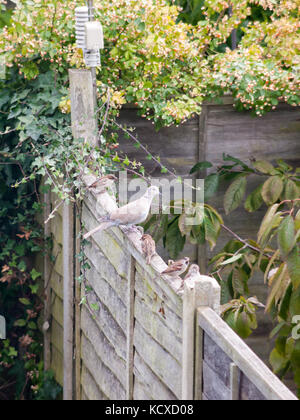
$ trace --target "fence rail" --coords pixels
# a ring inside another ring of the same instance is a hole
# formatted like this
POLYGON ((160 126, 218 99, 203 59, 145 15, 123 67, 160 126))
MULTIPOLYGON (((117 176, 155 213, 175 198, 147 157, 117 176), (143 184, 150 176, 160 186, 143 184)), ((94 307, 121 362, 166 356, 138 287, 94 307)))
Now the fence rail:
POLYGON ((198 367, 202 372, 202 396, 205 399, 227 399, 238 400, 242 399, 277 400, 297 400, 293 393, 282 383, 256 355, 211 308, 207 307, 200 307, 197 311, 197 319, 198 335, 202 337, 202 346, 199 350, 201 363, 198 367))

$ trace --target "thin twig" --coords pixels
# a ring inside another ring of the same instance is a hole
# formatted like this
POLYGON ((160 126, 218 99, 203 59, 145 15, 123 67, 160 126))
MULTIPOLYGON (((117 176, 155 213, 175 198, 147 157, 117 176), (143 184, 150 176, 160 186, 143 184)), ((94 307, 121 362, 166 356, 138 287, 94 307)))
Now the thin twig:
POLYGON ((139 145, 146 154, 151 156, 152 160, 157 163, 157 164, 160 168, 165 170, 168 173, 174 178, 177 179, 175 180, 181 179, 182 184, 187 186, 191 189, 194 190, 199 191, 202 189, 193 186, 188 183, 187 183, 181 178, 185 175, 176 175, 176 173, 171 171, 169 168, 164 165, 156 158, 149 151, 138 139, 137 137, 127 130, 121 125, 114 121, 113 123, 121 130, 129 136, 133 141, 139 145))
POLYGON ((47 219, 44 223, 47 224, 53 217, 53 216, 60 207, 64 202, 64 200, 62 200, 54 209, 50 214, 47 219))
POLYGON ((12 129, 4 132, 0 132, 0 135, 6 135, 13 132, 18 131, 16 129, 12 129))
POLYGON ((260 249, 250 244, 245 240, 241 238, 238 234, 235 233, 229 228, 223 224, 221 224, 221 227, 240 242, 244 244, 247 247, 258 253, 266 256, 269 258, 271 258, 271 256, 265 253, 260 249))

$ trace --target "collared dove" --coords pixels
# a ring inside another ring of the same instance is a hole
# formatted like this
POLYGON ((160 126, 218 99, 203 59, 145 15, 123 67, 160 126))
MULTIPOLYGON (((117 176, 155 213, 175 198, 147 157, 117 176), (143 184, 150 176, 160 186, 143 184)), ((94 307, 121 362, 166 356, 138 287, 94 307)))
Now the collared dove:
POLYGON ((127 226, 131 227, 134 225, 142 223, 147 219, 151 206, 153 199, 159 194, 159 190, 157 186, 152 186, 147 189, 145 194, 139 199, 132 202, 114 211, 104 218, 102 218, 100 225, 91 231, 84 235, 84 239, 87 239, 91 236, 96 233, 110 228, 114 226, 127 226))

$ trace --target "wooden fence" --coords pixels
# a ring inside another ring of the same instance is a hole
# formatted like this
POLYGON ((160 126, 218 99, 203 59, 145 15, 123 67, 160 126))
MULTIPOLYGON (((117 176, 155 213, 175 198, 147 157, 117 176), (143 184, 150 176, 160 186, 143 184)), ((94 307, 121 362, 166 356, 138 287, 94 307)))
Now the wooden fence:
MULTIPOLYGON (((100 400, 104 399, 123 400, 142 400, 245 399, 253 400, 268 399, 292 400, 296 398, 233 331, 220 319, 220 287, 214 278, 198 275, 187 279, 183 293, 178 291, 181 282, 179 278, 171 281, 160 274, 167 266, 158 255, 153 258, 151 264, 147 264, 141 249, 141 234, 137 232, 126 233, 123 228, 114 228, 107 231, 95 234, 83 250, 90 268, 86 269, 85 278, 80 294, 71 306, 69 314, 75 329, 74 337, 66 333, 66 328, 71 328, 68 319, 57 312, 57 304, 53 301, 50 325, 52 364, 55 370, 57 380, 70 391, 65 393, 65 399, 100 400), (79 301, 86 295, 86 304, 79 306, 79 301), (63 363, 71 355, 70 364, 63 363)), ((116 204, 113 198, 107 193, 97 197, 89 193, 83 203, 82 220, 87 230, 93 229, 99 222, 100 217, 115 208, 116 204)), ((67 244, 76 243, 76 233, 70 228, 67 238, 61 240, 67 244)), ((63 272, 64 294, 69 287, 69 273, 63 272)), ((53 290, 52 295, 59 304, 60 299, 53 290)), ((69 261, 70 252, 61 254, 69 261)), ((62 301, 62 310, 66 304, 62 301)))
POLYGON ((263 362, 247 345, 222 319, 219 314, 220 308, 220 288, 215 279, 205 276, 201 276, 186 281, 183 298, 184 312, 183 320, 184 324, 183 345, 183 399, 208 400, 297 400, 293 393, 277 378, 263 362))
MULTIPOLYGON (((147 265, 141 250, 140 238, 135 233, 127 234, 118 228, 96 234, 84 251, 91 268, 85 272, 89 288, 86 305, 78 305, 84 296, 84 289, 75 279, 80 273, 80 267, 75 257, 81 248, 78 239, 79 228, 72 207, 66 205, 46 229, 46 235, 52 234, 54 262, 45 257, 45 354, 46 366, 54 369, 57 379, 64 387, 64 399, 184 399, 241 398, 294 399, 292 394, 226 325, 219 317, 220 289, 215 280, 204 276, 192 279, 186 284, 183 296, 176 292, 181 280, 171 284, 159 274, 166 265, 159 256, 154 258, 151 265, 147 265), (250 372, 241 361, 250 356, 255 363, 250 372), (203 333, 196 326, 196 314, 199 307, 207 307, 211 309, 200 309, 199 324, 203 333), (227 353, 227 365, 218 365, 218 356, 224 359, 227 353), (220 326, 219 333, 214 332, 214 325, 220 326), (266 379, 270 382, 270 388, 264 388, 266 379), (223 392, 219 388, 217 383, 223 383, 223 392)), ((94 113, 89 101, 93 91, 90 72, 82 70, 72 70, 71 81, 72 115, 72 120, 79 123, 73 127, 74 136, 82 135, 78 131, 88 130, 87 136, 93 134, 86 125, 80 125, 94 113)), ((89 193, 83 203, 82 220, 88 230, 95 227, 102 214, 115 208, 116 204, 109 194, 103 194, 99 200, 89 193)), ((47 196, 45 202, 46 218, 55 206, 55 197, 47 196)), ((201 261, 203 250, 198 250, 201 261)), ((204 127, 199 132, 202 138, 204 127)))
MULTIPOLYGON (((151 266, 147 265, 141 250, 141 236, 137 233, 125 234, 120 228, 116 228, 94 235, 90 245, 85 247, 85 253, 91 268, 86 271, 87 284, 93 289, 87 296, 87 305, 82 308, 81 323, 82 338, 81 353, 82 372, 81 385, 83 399, 105 398, 112 399, 181 399, 181 380, 182 360, 182 302, 172 285, 161 279, 159 273, 168 266, 158 256, 154 258, 151 266), (99 305, 99 310, 93 311, 94 305, 99 305)), ((82 219, 87 231, 97 226, 102 206, 107 209, 113 206, 112 200, 105 193, 98 200, 90 193, 84 203, 82 219)))

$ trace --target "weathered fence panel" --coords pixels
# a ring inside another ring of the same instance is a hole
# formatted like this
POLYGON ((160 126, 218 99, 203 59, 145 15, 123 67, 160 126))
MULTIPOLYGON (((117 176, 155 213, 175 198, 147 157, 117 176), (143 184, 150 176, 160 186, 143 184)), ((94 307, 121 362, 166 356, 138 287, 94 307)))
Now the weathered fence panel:
POLYGON ((203 348, 200 350, 202 355, 201 368, 203 373, 202 384, 203 399, 212 400, 229 400, 234 398, 240 400, 297 400, 294 395, 269 369, 231 329, 210 307, 200 307, 198 310, 198 326, 204 333, 203 348), (232 375, 236 375, 234 379, 232 375))
MULTIPOLYGON (((59 384, 63 386, 63 359, 64 355, 63 338, 63 299, 64 295, 63 290, 63 260, 62 256, 63 242, 62 232, 63 226, 62 210, 59 207, 55 219, 49 220, 45 228, 45 237, 52 240, 52 258, 47 254, 44 260, 44 281, 45 299, 44 322, 43 328, 45 337, 44 342, 45 369, 51 368, 55 373, 56 379, 59 384)), ((55 195, 48 193, 46 196, 45 218, 47 219, 57 204, 55 195)))
MULTIPOLYGON (((293 395, 271 372, 249 348, 220 318, 220 287, 213 278, 197 275, 185 281, 185 292, 177 292, 178 281, 171 281, 159 275, 167 266, 157 254, 148 266, 141 249, 141 233, 133 231, 127 234, 123 228, 114 228, 107 231, 96 233, 83 249, 90 268, 85 272, 87 292, 83 286, 81 298, 86 294, 87 304, 76 307, 79 312, 80 360, 79 387, 76 391, 77 399, 88 400, 117 399, 121 400, 136 399, 158 400, 207 399, 294 399, 293 395)), ((63 361, 66 356, 63 344, 64 337, 63 316, 64 300, 61 275, 56 271, 61 269, 56 260, 51 277, 51 365, 54 369, 59 382, 63 383, 63 361)), ((99 217, 116 206, 114 199, 106 193, 98 197, 89 192, 83 204, 82 220, 87 230, 93 229, 99 222, 99 217)))
MULTIPOLYGON (((197 275, 186 281, 184 293, 177 293, 175 284, 158 274, 167 266, 158 255, 153 258, 151 264, 147 265, 141 249, 141 234, 134 231, 127 233, 120 227, 93 235, 89 245, 85 246, 85 254, 91 268, 86 271, 86 278, 89 289, 86 305, 81 308, 81 399, 87 400, 102 399, 143 399, 152 400, 211 399, 294 399, 293 395, 219 317, 220 305, 220 287, 213 278, 197 275), (196 322, 197 311, 200 328, 196 322), (262 390, 261 381, 266 388, 262 390)), ((97 226, 100 216, 117 204, 106 193, 97 197, 89 192, 83 206, 82 220, 88 231, 97 226)))
MULTIPOLYGON (((140 140, 152 154, 160 156, 162 164, 175 171, 178 175, 190 177, 189 171, 196 162, 207 160, 219 166, 222 162, 223 152, 246 161, 252 158, 272 160, 282 158, 290 164, 300 166, 300 125, 299 108, 292 107, 281 103, 276 110, 269 113, 262 117, 252 117, 249 112, 237 112, 233 107, 233 100, 229 97, 225 97, 222 104, 210 103, 204 103, 201 115, 178 127, 163 128, 157 132, 151 122, 138 116, 137 109, 133 107, 128 107, 122 110, 120 116, 120 123, 137 128, 135 132, 140 140)), ((263 209, 251 215, 241 208, 234 212, 234 217, 224 215, 222 198, 225 190, 221 189, 218 197, 209 202, 218 209, 224 218, 225 224, 229 226, 242 237, 255 239, 258 227, 264 215, 263 209)), ((273 343, 268 339, 268 335, 272 328, 271 321, 262 311, 258 311, 259 329, 246 341, 264 361, 268 360, 273 343)), ((133 140, 125 138, 120 132, 121 138, 120 147, 129 157, 145 162, 145 167, 155 177, 161 177, 160 168, 150 161, 145 160, 145 154, 142 149, 135 149, 133 140)), ((204 272, 208 260, 211 256, 211 252, 201 247, 195 247, 190 245, 185 248, 185 254, 190 256, 193 261, 197 261, 204 272)), ((251 293, 259 298, 262 302, 266 302, 267 289, 260 274, 252 280, 250 288, 251 293)), ((222 233, 217 247, 213 252, 218 252, 231 238, 226 233, 222 233)), ((250 192, 262 178, 253 178, 249 186, 250 192)), ((167 251, 160 246, 159 252, 165 260, 169 257, 167 251)), ((204 176, 205 172, 199 175, 204 176)))
MULTIPOLYGON (((98 386, 100 394, 108 398, 127 399, 139 398, 158 399, 180 399, 182 391, 181 378, 182 350, 182 300, 167 282, 160 277, 159 272, 167 266, 158 256, 154 258, 153 266, 148 266, 141 252, 140 235, 134 232, 127 235, 118 228, 93 235, 90 246, 85 246, 85 254, 91 267, 86 273, 87 284, 94 290, 88 294, 87 308, 83 308, 81 317, 82 339, 82 375, 81 380, 84 398, 92 399, 96 391, 85 382, 91 379, 98 386), (88 309, 93 304, 98 304, 99 310, 94 312, 88 309), (99 357, 99 362, 95 363, 95 357, 99 357)), ((92 194, 88 194, 83 207, 82 219, 87 230, 92 229, 98 224, 98 220, 106 205, 104 193, 100 200, 104 208, 92 194)))

